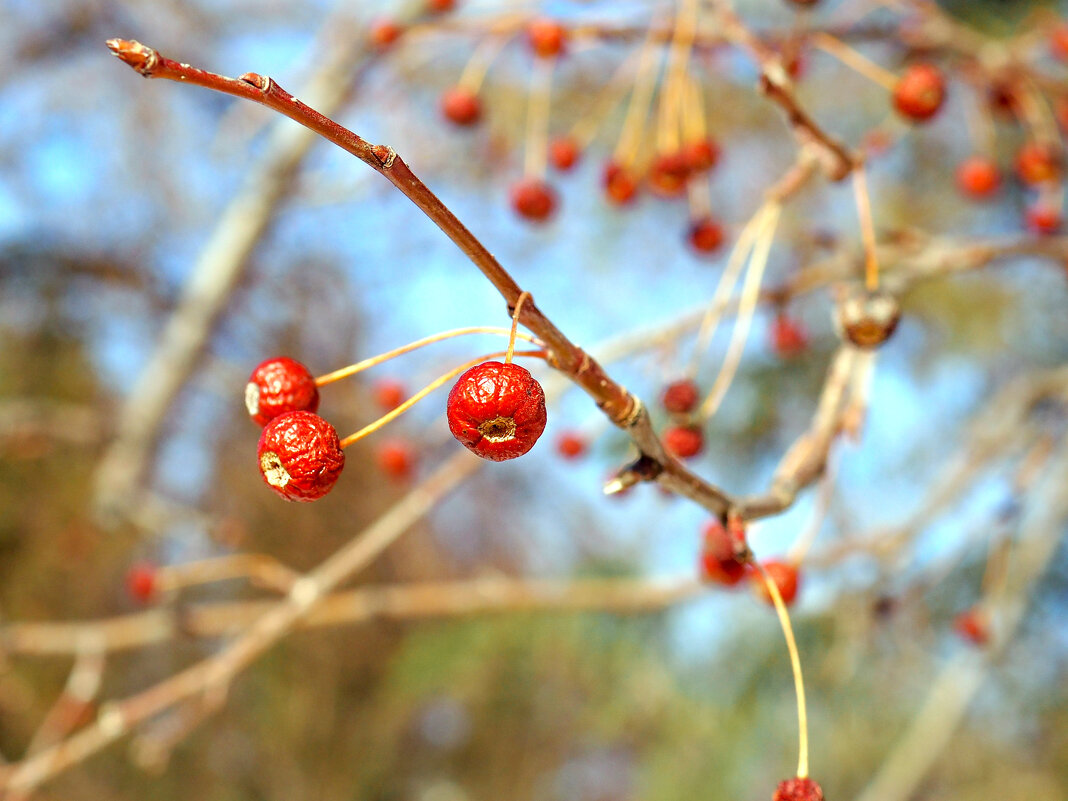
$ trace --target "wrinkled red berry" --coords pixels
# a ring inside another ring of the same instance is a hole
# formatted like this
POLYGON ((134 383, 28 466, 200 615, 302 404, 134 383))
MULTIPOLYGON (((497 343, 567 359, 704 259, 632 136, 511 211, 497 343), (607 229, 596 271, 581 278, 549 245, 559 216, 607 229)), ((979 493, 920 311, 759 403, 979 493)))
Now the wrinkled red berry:
POLYGON ((574 139, 564 136, 552 140, 549 145, 549 161, 556 169, 562 172, 570 171, 578 161, 579 155, 579 145, 574 139))
POLYGON ((695 408, 699 400, 699 393, 696 385, 692 379, 680 379, 668 384, 661 395, 661 403, 666 410, 674 414, 687 414, 695 408))
POLYGON ((655 156, 647 174, 647 181, 650 189, 656 194, 666 197, 674 197, 685 191, 686 183, 689 177, 689 165, 687 159, 681 151, 661 153, 655 156))
POLYGON ((390 478, 399 481, 404 481, 410 478, 415 466, 415 454, 410 444, 405 439, 385 439, 376 445, 375 454, 375 460, 380 470, 390 478))
POLYGON ((384 378, 376 382, 373 387, 373 395, 376 405, 384 412, 392 411, 407 398, 406 386, 396 379, 390 378, 384 378))
POLYGON ((665 430, 662 439, 665 449, 677 458, 685 459, 694 457, 702 451, 704 443, 703 434, 699 427, 688 426, 674 426, 665 430))
POLYGON ((562 54, 565 48, 567 37, 567 31, 560 23, 555 20, 547 18, 536 18, 528 23, 526 31, 528 43, 536 56, 544 58, 551 58, 562 54))
POLYGON ((631 170, 613 161, 609 161, 605 166, 603 173, 603 183, 605 198, 614 205, 621 206, 630 204, 634 199, 637 193, 638 186, 636 178, 631 170))
POLYGON ((772 801, 824 801, 823 791, 819 784, 810 778, 799 778, 795 777, 784 781, 780 783, 772 797, 772 801))
POLYGON ((1027 227, 1035 233, 1042 235, 1052 235, 1058 232, 1062 223, 1061 213, 1052 205, 1040 201, 1027 209, 1026 214, 1027 227))
POLYGON ((747 571, 746 564, 738 560, 732 539, 727 530, 719 520, 713 520, 707 524, 703 532, 703 543, 701 555, 701 563, 702 575, 705 580, 728 586, 734 586, 743 579, 747 571))
POLYGON ((1059 176, 1060 170, 1060 161, 1055 151, 1051 146, 1041 143, 1032 141, 1023 145, 1016 155, 1015 165, 1017 174, 1021 181, 1028 185, 1036 185, 1056 180, 1059 176))
POLYGON ((681 152, 686 163, 688 170, 693 173, 702 173, 710 170, 718 163, 720 156, 720 149, 716 141, 710 138, 706 138, 689 142, 683 145, 681 152))
POLYGON ((1050 51, 1054 58, 1064 62, 1068 62, 1068 23, 1061 23, 1054 28, 1050 35, 1050 51))
POLYGON ((304 411, 315 412, 319 405, 320 397, 314 378, 304 365, 288 357, 277 357, 265 361, 256 367, 250 376, 245 391, 245 403, 248 412, 253 421, 262 426, 281 414, 292 411, 304 411))
MULTIPOLYGON (((778 589, 784 603, 789 606, 796 598, 799 588, 799 572, 797 566, 791 563, 778 560, 769 560, 761 563, 764 570, 778 589)), ((755 571, 751 574, 754 588, 758 596, 771 605, 773 600, 760 571, 755 571)))
POLYGON ((688 234, 688 240, 693 249, 699 253, 706 254, 716 252, 724 241, 724 233, 722 228, 716 221, 709 217, 704 217, 693 222, 690 227, 688 234))
POLYGON ((461 375, 449 394, 447 405, 447 417, 451 433, 463 445, 480 457, 495 461, 502 461, 517 458, 530 450, 544 430, 546 423, 545 393, 538 381, 524 368, 516 364, 491 361, 475 366, 461 375))
POLYGON ((443 116, 449 121, 458 126, 465 127, 473 126, 480 120, 482 112, 481 102, 477 95, 464 87, 456 86, 445 90, 441 95, 440 106, 443 116))
POLYGON ((893 92, 893 103, 898 112, 910 120, 918 122, 929 120, 939 111, 945 99, 945 83, 941 71, 933 65, 920 63, 909 66, 899 80, 893 92))
POLYGON ((335 484, 344 466, 344 456, 335 428, 320 416, 307 411, 293 411, 275 418, 263 430, 257 448, 260 471, 266 483, 279 495, 287 500, 304 502, 316 500, 327 494, 335 484))
POLYGON ((155 564, 146 561, 137 563, 131 566, 126 575, 125 581, 126 589, 131 598, 140 603, 148 603, 156 593, 158 568, 155 564))
POLYGON ((559 436, 556 443, 558 453, 566 459, 576 459, 584 455, 587 449, 587 443, 585 438, 581 434, 571 431, 566 431, 559 436))
POLYGON ((1001 181, 999 169, 993 160, 985 156, 975 155, 962 162, 958 167, 956 173, 956 181, 959 191, 967 197, 980 200, 989 198, 996 193, 1000 186, 1001 181))
POLYGON ((974 607, 960 613, 955 617, 953 625, 954 631, 964 640, 974 645, 981 646, 985 645, 989 639, 989 627, 987 617, 980 609, 974 607))
POLYGON ((403 29, 394 20, 387 18, 381 18, 372 22, 368 35, 368 39, 372 46, 379 50, 386 50, 396 42, 403 33, 403 29))
POLYGON ((553 214, 557 205, 557 196, 555 190, 547 183, 539 178, 531 177, 526 177, 521 179, 512 186, 511 193, 511 203, 514 210, 522 217, 533 222, 546 222, 553 214))
POLYGON ((800 322, 780 313, 775 318, 771 327, 771 342, 773 351, 781 358, 788 359, 795 357, 805 351, 808 345, 808 334, 800 322))

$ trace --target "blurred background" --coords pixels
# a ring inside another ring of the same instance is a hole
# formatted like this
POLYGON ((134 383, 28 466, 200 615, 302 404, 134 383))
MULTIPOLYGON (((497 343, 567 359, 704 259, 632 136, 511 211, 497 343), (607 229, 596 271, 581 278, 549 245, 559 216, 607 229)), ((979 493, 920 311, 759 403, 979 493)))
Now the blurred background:
MULTIPOLYGON (((283 503, 262 484, 254 456, 258 432, 243 408, 243 385, 260 360, 287 353, 320 374, 449 327, 508 324, 504 302, 450 241, 394 188, 363 164, 260 106, 192 87, 141 79, 104 48, 109 36, 139 39, 175 59, 232 76, 258 71, 373 142, 389 143, 504 264, 559 328, 584 347, 612 346, 606 368, 668 423, 655 399, 692 361, 695 327, 670 328, 711 299, 735 237, 797 153, 780 111, 755 91, 757 72, 745 54, 727 45, 694 49, 690 69, 722 158, 707 179, 707 202, 726 239, 714 253, 694 253, 687 200, 642 193, 625 209, 604 202, 601 173, 622 132, 635 55, 650 24, 671 25, 672 3, 457 1, 454 11, 429 15, 421 3, 74 0, 0 0, 0 654, 0 755, 14 763, 34 741, 70 674, 72 656, 21 653, 6 636, 8 624, 109 618, 159 606, 173 612, 267 596, 240 579, 144 598, 130 569, 173 566, 234 553, 267 554, 300 572, 315 567, 460 448, 446 431, 443 391, 347 452, 347 469, 331 495, 313 505, 283 503), (539 226, 516 217, 508 190, 523 173, 532 54, 520 33, 525 20, 544 14, 596 33, 574 39, 554 71, 549 128, 555 136, 597 122, 576 168, 548 175, 560 198, 554 218, 539 226), (463 129, 443 119, 438 97, 483 59, 482 122, 463 129), (386 16, 405 29, 388 47, 379 37, 386 16)), ((552 396, 547 433, 527 457, 478 469, 352 583, 358 585, 493 578, 622 581, 694 588, 649 608, 455 615, 334 625, 291 634, 235 681, 224 706, 194 724, 170 714, 42 787, 35 797, 77 799, 525 799, 581 801, 764 799, 793 772, 797 746, 793 683, 775 614, 745 588, 697 587, 704 511, 644 485, 608 498, 601 485, 634 454, 587 397, 537 368, 552 396), (584 443, 578 459, 560 454, 565 433, 584 443)), ((862 436, 835 444, 828 480, 749 534, 758 557, 782 556, 805 530, 815 534, 793 612, 809 693, 813 774, 831 799, 1068 799, 1068 552, 1063 548, 1068 280, 1063 237, 1046 237, 1031 253, 909 284, 900 329, 878 356, 862 436), (958 614, 980 608, 991 631, 961 636, 958 614)), ((924 13, 910 3, 823 0, 805 17, 788 0, 738 0, 737 13, 772 42, 800 41, 799 99, 820 123, 852 146, 868 148, 875 224, 887 239, 945 245, 950 260, 976 242, 1033 242, 1023 220, 1035 194, 1011 177, 1014 155, 1030 134, 959 51, 922 46, 924 13), (922 56, 946 69, 949 100, 934 121, 914 128, 893 115, 886 91, 804 43, 804 29, 832 29, 892 72, 922 56), (982 148, 1005 169, 1000 193, 981 205, 961 195, 953 169, 982 148)), ((808 427, 837 340, 827 283, 760 305, 739 372, 692 468, 732 493, 761 492, 786 448, 808 427), (784 350, 774 332, 784 314, 802 334, 802 348, 784 350)), ((816 179, 785 207, 764 285, 783 288, 813 264, 853 270, 861 251, 852 188, 816 179)), ((943 4, 944 13, 993 39, 1017 42, 1050 115, 1068 96, 1068 69, 1047 47, 1064 4, 976 0, 943 4)), ((464 338, 440 343, 323 390, 321 411, 344 435, 377 418, 383 381, 413 390, 500 341, 464 338)), ((187 635, 108 654, 96 699, 122 698, 214 652, 224 640, 187 635)), ((709 390, 730 339, 730 317, 699 364, 698 385, 709 390)), ((649 134, 637 161, 653 158, 649 134)))

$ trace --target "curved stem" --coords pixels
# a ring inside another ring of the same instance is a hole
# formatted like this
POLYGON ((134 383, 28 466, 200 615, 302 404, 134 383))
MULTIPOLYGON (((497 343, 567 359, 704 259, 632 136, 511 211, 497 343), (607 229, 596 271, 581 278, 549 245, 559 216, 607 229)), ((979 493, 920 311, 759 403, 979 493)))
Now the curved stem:
POLYGON ((896 89, 899 80, 897 75, 862 55, 858 51, 831 35, 823 32, 818 32, 812 35, 811 41, 814 46, 834 57, 845 65, 864 77, 892 92, 896 89))
POLYGON ((879 270, 876 249, 876 238, 872 216, 870 194, 868 188, 866 174, 866 165, 860 161, 855 167, 853 173, 855 194, 863 242, 865 257, 865 280, 866 288, 870 291, 874 291, 878 288, 879 280, 879 270))
POLYGON ((526 145, 524 163, 524 175, 541 179, 545 178, 548 133, 549 127, 552 75, 557 58, 536 58, 532 69, 526 121, 526 145))
POLYGON ((509 337, 509 342, 505 357, 505 363, 508 364, 513 360, 515 341, 517 337, 517 331, 519 318, 523 303, 530 297, 530 293, 523 290, 518 299, 513 314, 511 327, 509 337))

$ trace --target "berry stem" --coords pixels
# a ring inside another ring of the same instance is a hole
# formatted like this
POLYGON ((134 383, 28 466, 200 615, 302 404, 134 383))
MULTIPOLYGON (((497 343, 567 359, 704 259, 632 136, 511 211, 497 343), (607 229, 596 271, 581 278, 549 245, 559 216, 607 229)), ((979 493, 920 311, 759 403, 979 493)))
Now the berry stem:
MULTIPOLYGON (((440 376, 391 411, 340 441, 340 447, 343 449, 380 429, 401 415, 433 391, 470 368, 488 360, 504 356, 506 352, 502 351, 488 354, 469 361, 440 376)), ((515 353, 514 355, 541 358, 545 358, 546 353, 542 350, 515 353)))
POLYGON ((589 111, 574 124, 570 131, 570 137, 584 150, 594 138, 602 123, 609 118, 613 109, 622 99, 626 93, 627 83, 624 79, 627 74, 640 60, 642 51, 640 49, 632 52, 619 66, 595 102, 590 106, 589 111))
POLYGON ((515 341, 517 337, 518 322, 523 303, 530 297, 530 293, 524 290, 520 295, 513 311, 511 327, 509 335, 509 342, 505 357, 504 363, 509 364, 512 362, 514 353, 515 341))
POLYGON ((501 327, 487 326, 474 326, 460 328, 438 333, 412 342, 408 344, 364 360, 316 378, 315 383, 319 387, 348 377, 417 349, 447 339, 472 334, 489 334, 509 336, 512 342, 517 337, 537 345, 542 345, 537 339, 528 334, 516 333, 514 328, 510 330, 501 327))
POLYGON ((458 80, 457 85, 473 94, 478 94, 490 67, 497 56, 509 41, 512 36, 492 36, 483 40, 475 49, 465 66, 458 80))
POLYGON ((835 37, 824 32, 817 32, 812 35, 810 42, 816 47, 834 57, 853 70, 864 77, 892 92, 896 89, 899 79, 897 75, 862 55, 856 50, 835 37))
POLYGON ((879 280, 879 269, 876 248, 876 238, 872 214, 870 196, 866 175, 866 165, 860 160, 853 171, 854 189, 858 212, 865 256, 865 280, 866 288, 870 291, 874 291, 878 288, 879 280))
POLYGON ((686 95, 687 68, 695 37, 698 17, 698 4, 696 0, 679 0, 669 55, 668 75, 665 81, 660 111, 658 134, 658 146, 666 152, 672 152, 678 149, 679 123, 685 107, 686 95))
POLYGON ((699 85, 692 75, 687 75, 686 81, 685 100, 683 107, 682 121, 684 138, 692 143, 705 139, 707 133, 703 93, 699 85))
POLYGON ((799 753, 796 777, 803 779, 808 777, 808 737, 807 714, 803 678, 800 659, 792 627, 787 609, 777 586, 759 562, 754 562, 755 567, 760 573, 763 581, 772 600, 787 644, 794 680, 797 706, 799 733, 799 753))
POLYGON ((649 33, 643 45, 637 74, 620 134, 614 153, 614 161, 621 166, 630 167, 633 163, 641 146, 642 133, 656 84, 660 59, 660 46, 654 34, 654 28, 650 26, 649 33))
POLYGON ((526 145, 524 161, 524 175, 541 179, 545 178, 549 128, 552 76, 557 58, 536 58, 532 69, 526 121, 526 145))

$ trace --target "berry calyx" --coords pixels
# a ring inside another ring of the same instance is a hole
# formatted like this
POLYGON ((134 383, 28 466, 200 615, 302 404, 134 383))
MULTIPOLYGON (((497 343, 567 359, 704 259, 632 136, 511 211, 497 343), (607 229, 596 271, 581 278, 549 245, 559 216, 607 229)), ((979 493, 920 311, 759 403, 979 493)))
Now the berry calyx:
POLYGON ((691 458, 697 455, 703 450, 704 440, 702 430, 695 426, 684 425, 686 426, 674 426, 665 430, 662 439, 665 449, 674 456, 681 459, 691 458))
POLYGON ((1060 212, 1052 205, 1040 201, 1027 209, 1026 214, 1027 227, 1035 233, 1042 235, 1054 235, 1059 231, 1062 221, 1060 212))
POLYGON ((738 559, 734 543, 730 534, 719 520, 713 520, 707 524, 703 532, 703 542, 701 554, 701 572, 704 580, 727 586, 735 586, 746 576, 747 565, 738 559))
POLYGON ((681 151, 657 154, 648 170, 647 179, 650 189, 655 193, 664 197, 672 197, 681 194, 685 189, 689 174, 689 163, 681 151))
POLYGON ((688 241, 692 248, 699 253, 704 254, 712 253, 719 249, 725 239, 722 227, 710 217, 704 217, 694 221, 691 225, 688 232, 688 241))
POLYGON ((579 433, 571 431, 566 431, 557 438, 556 445, 557 451, 563 458, 571 460, 578 459, 586 453, 587 447, 586 439, 579 433))
POLYGON ((524 368, 516 364, 491 361, 477 365, 462 374, 450 392, 447 404, 447 419, 451 433, 462 444, 478 456, 495 462, 517 458, 530 450, 543 432, 546 424, 545 395, 540 383, 524 368))
POLYGON ((396 481, 406 481, 411 477, 415 466, 415 455, 411 446, 408 442, 402 439, 388 439, 378 443, 375 452, 375 460, 378 467, 387 477, 396 481))
POLYGON ((547 18, 536 18, 528 23, 526 33, 528 42, 535 55, 542 58, 551 58, 561 55, 565 48, 568 36, 565 28, 555 20, 547 18))
POLYGON ((909 66, 899 80, 893 92, 893 103, 898 112, 911 121, 922 122, 929 120, 938 112, 945 100, 945 82, 941 71, 933 65, 921 63, 909 66))
POLYGON ((975 606, 960 613, 954 618, 953 629, 962 639, 976 646, 984 646, 989 640, 989 623, 987 617, 983 611, 975 606))
POLYGON ((900 320, 900 305, 894 296, 883 290, 869 291, 862 287, 854 287, 841 298, 836 307, 835 323, 840 337, 863 349, 872 349, 882 344, 894 333, 900 320))
POLYGON ((621 206, 630 204, 636 196, 638 187, 637 180, 631 170, 613 161, 609 161, 605 166, 603 173, 603 183, 605 198, 614 205, 621 206))
POLYGON ((375 404, 384 412, 391 411, 401 404, 407 397, 407 392, 405 387, 399 380, 391 378, 384 378, 376 382, 373 387, 372 392, 375 404))
POLYGON ((780 312, 773 320, 770 333, 772 349, 778 357, 785 359, 791 359, 804 352, 808 345, 808 335, 803 325, 797 321, 780 312))
POLYGON ((956 183, 959 190, 965 197, 977 200, 985 200, 994 195, 1000 187, 1001 181, 1000 172, 995 162, 990 158, 980 155, 974 155, 962 162, 958 167, 956 173, 956 183))
POLYGON ((514 184, 511 190, 511 204, 516 213, 528 220, 539 223, 547 221, 553 214, 558 203, 556 192, 547 182, 535 177, 524 177, 514 184))
POLYGON ((552 140, 549 145, 549 160, 554 168, 562 172, 568 172, 575 166, 579 158, 580 152, 579 145, 572 137, 563 136, 552 140))
POLYGON ((824 801, 824 794, 819 784, 810 778, 795 777, 781 782, 772 796, 772 801, 824 801))
POLYGON ((668 384, 664 389, 661 396, 661 404, 669 412, 675 414, 687 414, 695 408, 699 400, 699 394, 698 389, 694 381, 690 379, 680 379, 668 384))
POLYGON ((1051 146, 1038 142, 1032 141, 1023 145, 1017 154, 1015 164, 1017 175, 1023 183, 1032 186, 1054 181, 1060 176, 1060 161, 1055 151, 1051 146))
MULTIPOLYGON (((799 574, 798 567, 791 563, 779 560, 770 560, 760 563, 763 569, 779 591, 784 604, 789 605, 793 602, 797 595, 799 587, 799 574)), ((754 589, 757 595, 770 605, 773 605, 773 599, 765 584, 763 577, 759 571, 752 574, 754 589)))
POLYGON ((319 405, 320 398, 314 377, 302 363, 287 357, 276 357, 260 363, 250 375, 245 391, 245 404, 252 421, 262 426, 281 414, 297 410, 315 412, 319 405))
POLYGON ((132 599, 140 603, 147 603, 155 596, 157 588, 158 567, 153 563, 145 561, 132 565, 127 572, 125 579, 126 590, 132 599))
POLYGON ((389 48, 399 39, 403 32, 403 28, 391 18, 380 18, 372 23, 368 33, 368 40, 375 49, 383 51, 389 48))
POLYGON ((456 86, 445 90, 442 94, 440 100, 440 108, 443 115, 449 122, 461 127, 469 127, 478 123, 481 118, 482 106, 479 97, 473 92, 461 86, 456 86))
POLYGON ((689 171, 696 174, 709 171, 718 163, 720 156, 720 149, 717 143, 712 138, 705 138, 686 143, 682 147, 681 152, 689 171))
POLYGON ((257 448, 260 471, 264 480, 278 495, 287 500, 306 502, 317 500, 327 494, 335 484, 344 466, 345 459, 336 430, 322 417, 308 411, 293 411, 274 418, 263 430, 257 448))

